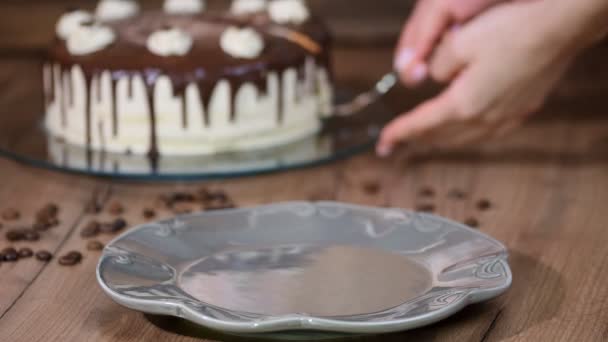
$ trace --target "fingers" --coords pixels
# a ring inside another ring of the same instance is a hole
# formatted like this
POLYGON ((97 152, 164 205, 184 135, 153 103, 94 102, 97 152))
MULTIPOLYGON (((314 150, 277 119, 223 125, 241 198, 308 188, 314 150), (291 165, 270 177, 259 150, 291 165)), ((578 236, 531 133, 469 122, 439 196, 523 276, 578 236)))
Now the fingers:
POLYGON ((461 70, 466 66, 467 58, 457 39, 457 32, 446 35, 437 48, 429 64, 430 75, 436 82, 445 83, 454 79, 461 70))
MULTIPOLYGON (((428 75, 428 68, 425 60, 429 53, 419 50, 418 44, 421 32, 426 26, 426 22, 438 14, 439 5, 443 0, 419 0, 414 10, 407 22, 403 30, 398 46, 394 61, 394 67, 400 74, 402 80, 406 85, 413 86, 425 80, 428 75)), ((432 49, 432 46, 425 49, 432 49)))
POLYGON ((389 156, 398 144, 417 137, 426 133, 434 128, 438 127, 452 120, 453 116, 453 109, 451 97, 451 87, 439 96, 424 103, 409 113, 401 116, 392 121, 382 132, 377 148, 377 155, 384 157, 389 156))
POLYGON ((468 0, 464 1, 460 0, 446 0, 447 5, 451 10, 453 17, 457 20, 461 22, 465 21, 484 11, 486 9, 501 2, 505 2, 507 0, 468 0))
POLYGON ((412 47, 416 52, 416 56, 423 61, 427 60, 434 48, 439 41, 448 26, 450 26, 453 22, 453 18, 450 11, 450 8, 445 5, 446 1, 431 1, 432 4, 425 13, 422 13, 415 37, 411 40, 412 47))

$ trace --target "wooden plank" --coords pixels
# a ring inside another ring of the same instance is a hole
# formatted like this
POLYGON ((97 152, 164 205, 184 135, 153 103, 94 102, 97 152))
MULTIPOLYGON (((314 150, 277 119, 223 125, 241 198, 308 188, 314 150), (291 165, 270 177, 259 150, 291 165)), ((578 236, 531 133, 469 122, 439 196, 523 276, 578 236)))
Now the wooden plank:
MULTIPOLYGON (((0 211, 9 208, 14 208, 20 211, 22 217, 16 221, 9 221, 3 220, 0 241, 0 250, 9 247, 31 247, 34 251, 45 250, 55 253, 64 242, 67 236, 79 220, 82 213, 84 204, 90 197, 95 187, 95 182, 85 178, 74 178, 64 175, 47 171, 36 170, 4 160, 0 160, 0 179, 4 179, 0 192, 0 211), (61 222, 59 226, 41 234, 41 239, 37 242, 9 242, 4 236, 6 232, 14 228, 32 227, 36 211, 50 202, 60 203, 61 210, 59 218, 61 222)), ((16 263, 1 263, 0 270, 3 274, 0 278, 0 318, 12 306, 45 267, 45 263, 30 258, 16 263)))
MULTIPOLYGON (((80 218, 84 202, 89 198, 96 187, 95 181, 85 178, 74 178, 67 175, 43 170, 37 170, 2 159, 0 159, 0 178, 2 182, 0 189, 0 212, 8 208, 18 209, 22 217, 16 221, 0 220, 0 250, 9 247, 32 247, 35 251, 43 249, 54 252, 64 243, 66 237, 80 218), (50 231, 43 233, 40 241, 12 243, 5 238, 6 231, 17 228, 31 227, 34 222, 35 213, 49 202, 61 202, 60 225, 50 231)), ((18 121, 19 115, 18 110, 38 111, 39 100, 36 96, 36 74, 40 71, 36 63, 13 60, 0 60, 0 108, 3 108, 0 120, 0 124, 4 124, 5 120, 18 121), (9 112, 5 108, 16 108, 15 112, 9 112)), ((31 259, 13 263, 2 263, 0 267, 2 274, 0 278, 0 317, 12 306, 47 264, 31 259)))
MULTIPOLYGON (((54 263, 50 264, 7 315, 0 322, 0 329, 6 337, 19 341, 46 339, 53 340, 83 340, 134 341, 167 340, 173 338, 180 341, 189 341, 189 338, 178 338, 150 323, 146 317, 136 312, 123 308, 110 300, 102 293, 96 282, 94 271, 99 253, 86 253, 83 263, 73 268, 62 267, 54 263), (57 317, 51 321, 48 317, 57 317)), ((207 183, 203 185, 212 189, 221 188, 231 195, 238 204, 251 205, 281 201, 304 199, 317 194, 319 190, 325 191, 334 187, 336 180, 334 169, 341 164, 302 171, 297 171, 271 176, 207 183)), ((146 184, 112 184, 111 189, 112 194, 110 201, 118 200, 124 204, 127 210, 124 216, 132 225, 143 221, 141 213, 144 207, 152 206, 157 195, 170 191, 192 191, 203 184, 189 183, 160 185, 146 184)), ((62 248, 59 254, 74 250, 84 251, 85 241, 77 234, 72 234, 62 248)), ((108 214, 95 215, 95 219, 106 220, 112 217, 108 214)), ((79 226, 79 230, 93 217, 88 215, 79 226)), ((171 214, 166 211, 159 211, 160 217, 171 214)), ((103 237, 102 241, 107 242, 111 237, 103 237)))
MULTIPOLYGON (((508 294, 496 300, 469 308, 449 320, 414 332, 377 337, 377 341, 425 340, 446 341, 480 340, 603 341, 607 330, 608 308, 608 257, 604 251, 608 240, 606 202, 608 154, 608 125, 599 102, 584 101, 591 92, 584 86, 569 88, 567 82, 562 86, 568 96, 557 99, 543 112, 544 118, 531 123, 515 135, 477 147, 446 152, 410 151, 389 160, 378 160, 369 154, 324 167, 258 177, 207 183, 210 187, 227 189, 241 206, 300 199, 336 199, 356 203, 411 208, 420 202, 417 192, 422 185, 433 185, 437 193, 434 201, 440 214, 459 220, 474 216, 480 220, 482 230, 505 242, 511 251, 515 282, 508 294), (454 187, 465 189, 470 194, 466 201, 452 201, 445 196, 454 187), (484 197, 491 199, 496 208, 480 214, 475 207, 475 201, 484 197), (370 193, 365 190, 369 182, 379 183, 378 192, 370 193)), ((187 332, 173 333, 159 327, 162 323, 121 307, 101 293, 94 276, 97 254, 87 252, 83 263, 73 268, 60 267, 55 261, 43 268, 31 260, 13 266, 1 264, 0 292, 0 307, 10 308, 0 320, 2 336, 16 341, 55 340, 145 341, 150 340, 195 341, 187 332)), ((151 205, 156 194, 167 191, 196 189, 200 183, 164 184, 140 183, 114 183, 42 171, 0 160, 0 179, 10 179, 0 189, 0 204, 8 201, 33 211, 51 198, 61 198, 63 225, 39 243, 58 249, 58 253, 84 249, 85 242, 76 234, 92 217, 78 220, 84 203, 96 189, 106 189, 128 206, 125 216, 132 225, 143 221, 140 210, 151 205), (76 230, 70 228, 70 223, 79 225, 76 230)), ((390 49, 376 51, 339 50, 338 76, 353 84, 364 85, 390 64, 390 49)), ((0 62, 0 85, 8 80, 12 88, 0 93, 0 104, 28 110, 41 104, 23 99, 36 90, 35 69, 30 62, 5 62, 0 62)), ((389 99, 394 106, 414 105, 412 98, 429 95, 398 90, 389 99)), ((226 336, 206 331, 196 337, 225 341, 226 336)), ((597 87, 606 86, 599 73, 597 87)), ((105 213, 100 216, 103 220, 111 218, 105 213)))

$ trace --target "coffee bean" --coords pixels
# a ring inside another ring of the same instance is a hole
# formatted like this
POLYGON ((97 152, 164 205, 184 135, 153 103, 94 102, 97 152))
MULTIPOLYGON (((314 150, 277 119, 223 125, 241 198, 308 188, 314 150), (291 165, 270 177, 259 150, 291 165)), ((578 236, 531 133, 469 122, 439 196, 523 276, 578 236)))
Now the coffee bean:
POLYGON ((42 250, 43 251, 38 251, 35 255, 36 259, 40 261, 47 262, 51 260, 52 259, 52 255, 50 252, 42 250))
POLYGON ((59 211, 59 207, 56 204, 52 203, 48 203, 42 210, 48 213, 52 216, 56 216, 57 215, 59 211))
POLYGON ((435 191, 433 188, 429 187, 424 187, 420 189, 418 194, 419 194, 420 197, 428 197, 426 198, 434 197, 435 195, 435 191))
POLYGON ((143 217, 148 220, 154 218, 156 215, 156 213, 153 209, 149 208, 145 208, 143 211, 143 217))
POLYGON ((94 241, 89 241, 86 246, 87 250, 92 251, 99 251, 103 250, 104 246, 101 242, 92 240, 94 241))
POLYGON ((197 192, 197 198, 199 202, 205 202, 209 200, 211 196, 210 193, 210 192, 207 188, 203 187, 204 188, 200 188, 197 192))
POLYGON ((364 192, 370 195, 374 195, 378 193, 379 192, 381 187, 379 183, 375 181, 368 181, 363 184, 363 188, 364 192))
POLYGON ((436 208, 434 204, 420 204, 416 206, 416 211, 428 213, 430 213, 434 212, 436 208))
POLYGON ((76 251, 72 251, 65 255, 61 256, 59 260, 58 261, 60 265, 65 266, 73 266, 81 262, 82 258, 82 254, 81 253, 76 251))
POLYGON ((468 218, 464 223, 468 226, 474 228, 478 228, 479 226, 479 221, 477 219, 473 218, 468 218))
POLYGON ((127 227, 127 223, 124 219, 120 218, 119 218, 115 220, 112 225, 115 232, 121 231, 122 230, 127 227))
POLYGON ((119 218, 110 223, 107 223, 101 224, 100 228, 100 232, 106 234, 114 234, 119 232, 125 228, 126 228, 127 224, 127 223, 124 219, 120 218, 119 218))
POLYGON ((95 221, 91 221, 81 230, 80 235, 83 238, 88 238, 93 237, 98 235, 100 231, 100 226, 99 222, 95 221))
POLYGON ((453 189, 448 192, 448 197, 452 199, 456 199, 461 200, 466 198, 467 196, 467 195, 463 190, 457 189, 453 189))
POLYGON ((54 204, 47 204, 46 206, 39 210, 36 214, 36 222, 45 223, 47 223, 57 216, 59 208, 54 204))
POLYGON ((24 240, 32 242, 37 241, 40 239, 40 235, 37 231, 31 230, 25 230, 23 233, 23 238, 24 240))
POLYGON ((177 192, 172 194, 170 198, 174 202, 194 202, 196 198, 193 194, 185 192, 177 192))
POLYGON ((30 248, 24 247, 26 248, 21 248, 18 252, 19 257, 22 258, 29 258, 33 256, 33 252, 30 248))
POLYGON ((20 230, 11 230, 6 232, 5 236, 8 241, 13 242, 20 241, 24 239, 24 235, 22 231, 20 230))
POLYGON ((19 255, 17 251, 14 248, 10 247, 8 248, 6 248, 0 253, 4 256, 3 259, 6 262, 14 262, 18 260, 19 259, 19 255))
POLYGON ((478 209, 484 211, 488 210, 492 208, 492 204, 489 200, 485 199, 481 199, 483 200, 478 201, 477 205, 478 209))
POLYGON ((116 216, 120 215, 124 212, 124 208, 120 202, 116 201, 113 202, 108 205, 108 212, 113 215, 116 216))
POLYGON ((20 212, 15 209, 11 208, 8 208, 4 210, 1 215, 4 220, 8 221, 12 221, 17 220, 19 219, 21 215, 20 212))

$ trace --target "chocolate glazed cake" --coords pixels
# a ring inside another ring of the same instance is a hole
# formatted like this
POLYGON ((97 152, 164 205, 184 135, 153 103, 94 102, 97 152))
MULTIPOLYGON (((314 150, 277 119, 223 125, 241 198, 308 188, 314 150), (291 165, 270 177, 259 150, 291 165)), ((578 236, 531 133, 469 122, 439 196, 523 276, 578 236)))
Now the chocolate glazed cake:
POLYGON ((72 144, 92 149, 123 153, 147 154, 151 156, 205 154, 261 148, 285 144, 312 134, 320 128, 322 117, 328 115, 332 101, 329 52, 330 38, 324 24, 310 15, 303 0, 235 0, 231 9, 221 12, 206 11, 202 0, 167 0, 163 9, 141 12, 136 2, 124 0, 102 0, 94 14, 79 10, 65 13, 57 25, 57 38, 50 49, 48 61, 44 68, 44 83, 46 103, 46 126, 50 134, 72 144))

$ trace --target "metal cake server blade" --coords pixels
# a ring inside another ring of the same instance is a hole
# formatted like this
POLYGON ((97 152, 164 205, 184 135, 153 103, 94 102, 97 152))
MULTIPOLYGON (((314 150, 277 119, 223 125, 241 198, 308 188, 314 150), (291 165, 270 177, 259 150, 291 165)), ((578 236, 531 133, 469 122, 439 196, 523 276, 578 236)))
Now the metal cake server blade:
POLYGON ((350 116, 359 112, 363 109, 374 103, 387 93, 397 84, 399 77, 396 72, 392 72, 385 75, 375 84, 373 88, 366 92, 359 94, 350 101, 342 104, 337 105, 334 107, 333 114, 337 116, 350 116))

